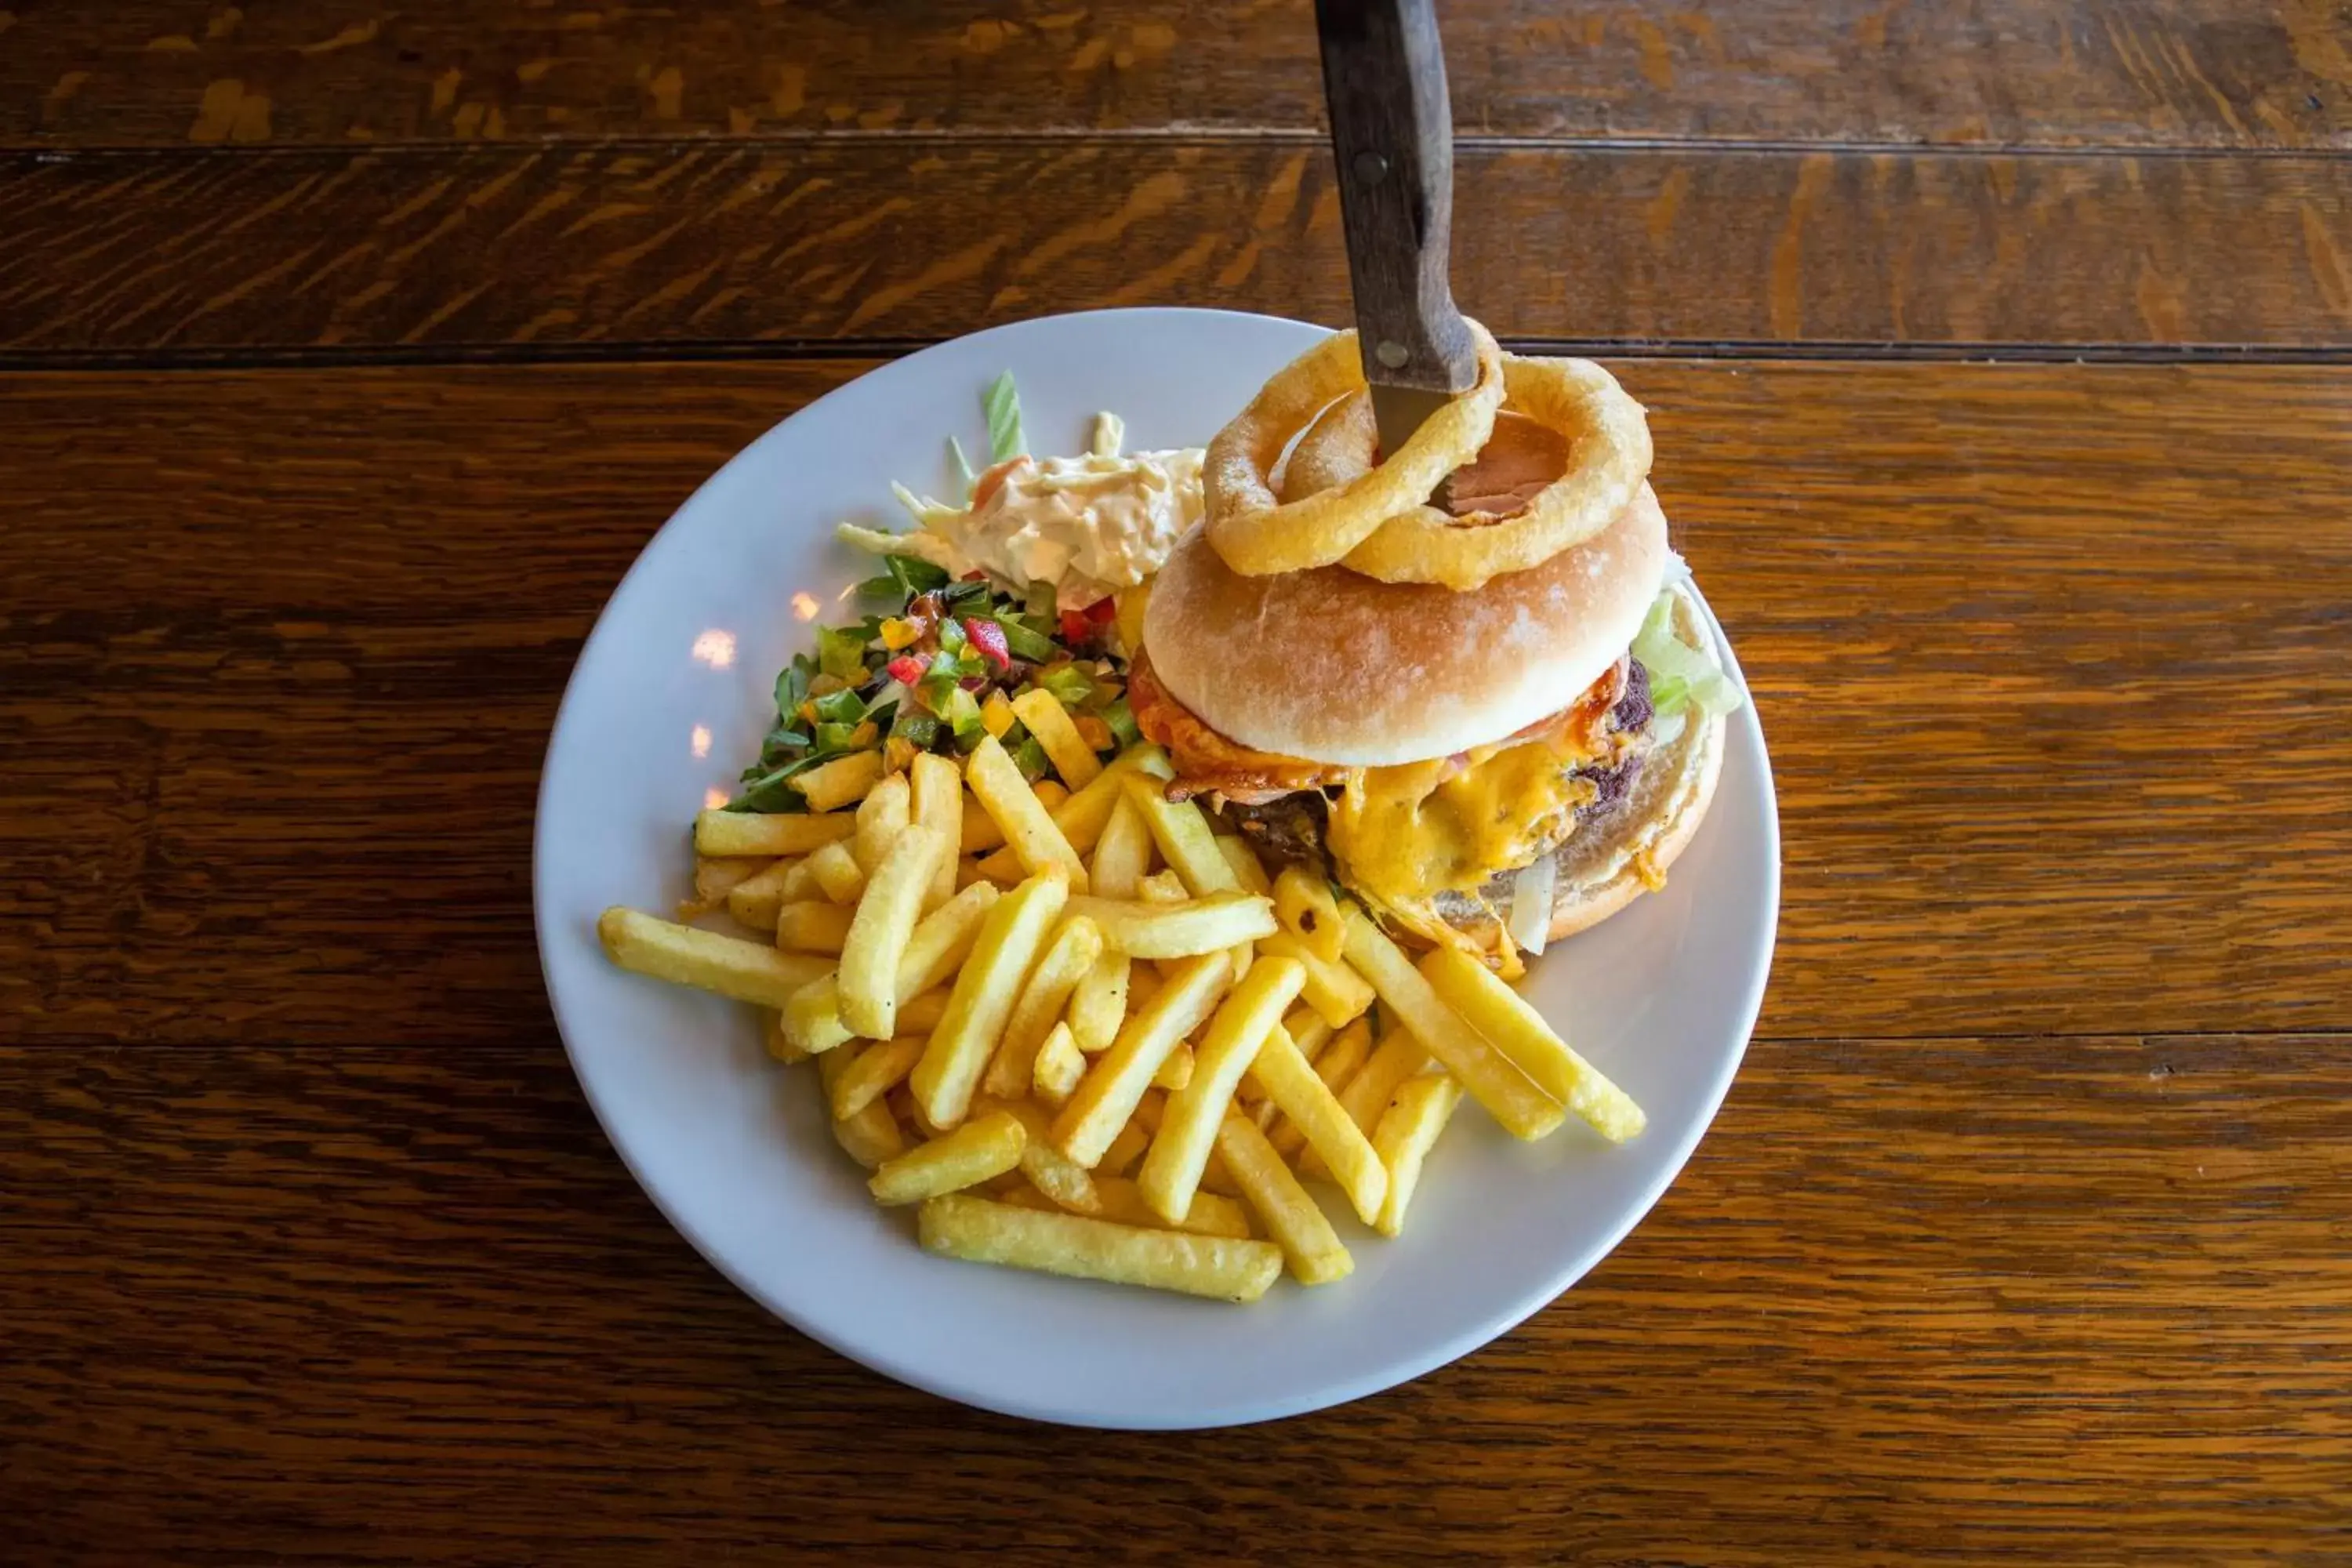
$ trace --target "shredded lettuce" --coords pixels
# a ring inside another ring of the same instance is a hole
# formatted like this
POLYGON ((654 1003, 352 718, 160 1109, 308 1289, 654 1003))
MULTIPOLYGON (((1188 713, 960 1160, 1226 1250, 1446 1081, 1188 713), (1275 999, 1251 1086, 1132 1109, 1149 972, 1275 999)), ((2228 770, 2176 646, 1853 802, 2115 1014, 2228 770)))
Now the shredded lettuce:
POLYGON ((896 533, 843 521, 836 525, 836 537, 845 542, 878 555, 919 560, 938 568, 945 577, 960 564, 954 549, 946 540, 920 531, 896 533))
POLYGON ((1066 709, 1076 710, 1086 706, 1093 700, 1097 688, 1094 679, 1074 665, 1059 665, 1040 671, 1035 678, 1035 683, 1052 694, 1066 709))
POLYGON ((865 675, 865 649, 867 639, 859 627, 852 626, 840 628, 820 627, 817 633, 819 666, 823 673, 853 684, 859 682, 865 675))
POLYGON ((1739 689, 1709 653, 1684 643, 1674 630, 1675 594, 1671 587, 1657 596, 1632 646, 1632 654, 1649 672, 1651 700, 1655 712, 1662 717, 1680 714, 1693 709, 1717 718, 1736 710, 1744 700, 1739 689))
POLYGON ((958 474, 964 503, 969 506, 980 476, 971 467, 960 443, 951 434, 947 439, 948 447, 958 474))
POLYGON ((1001 462, 1024 454, 1027 451, 1017 390, 1011 372, 1007 369, 990 385, 983 396, 983 408, 989 431, 992 461, 1001 462))

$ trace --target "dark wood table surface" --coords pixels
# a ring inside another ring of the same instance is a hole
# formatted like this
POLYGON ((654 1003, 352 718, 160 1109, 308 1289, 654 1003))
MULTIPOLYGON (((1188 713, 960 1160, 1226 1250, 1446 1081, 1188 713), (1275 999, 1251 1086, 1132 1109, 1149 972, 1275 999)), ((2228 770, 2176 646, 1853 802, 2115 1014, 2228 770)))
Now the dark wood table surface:
POLYGON ((1458 125, 1457 292, 1514 345, 1601 354, 1655 411, 1658 487, 1748 664, 1773 748, 1788 857, 1777 968, 1748 1061, 1712 1132, 1657 1211, 1580 1286, 1500 1342, 1412 1385, 1314 1416, 1218 1435, 1087 1435, 979 1415, 889 1384, 771 1321, 672 1233, 612 1154, 569 1072, 541 989, 527 894, 533 784, 562 683, 604 597, 669 510, 739 446, 817 394, 909 347, 1032 313, 1123 302, 1209 303, 1342 321, 1348 307, 1307 0, 625 5, 329 0, 310 6, 8 2, 0 46, 0 1561, 28 1563, 1045 1560, 1645 1563, 2337 1563, 2352 1560, 2352 14, 2335 0, 1693 0, 1684 8, 1455 0, 1443 6, 1458 125))

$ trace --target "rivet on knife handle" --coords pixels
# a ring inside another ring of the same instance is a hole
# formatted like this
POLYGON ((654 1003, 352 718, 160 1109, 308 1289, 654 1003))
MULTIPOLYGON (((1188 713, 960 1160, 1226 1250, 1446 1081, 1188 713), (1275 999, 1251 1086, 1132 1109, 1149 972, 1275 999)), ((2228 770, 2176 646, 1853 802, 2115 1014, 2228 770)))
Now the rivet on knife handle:
POLYGON ((1451 126, 1444 63, 1432 0, 1318 0, 1316 6, 1356 312, 1367 379, 1374 384, 1449 395, 1466 390, 1476 379, 1475 346, 1450 292, 1451 126))

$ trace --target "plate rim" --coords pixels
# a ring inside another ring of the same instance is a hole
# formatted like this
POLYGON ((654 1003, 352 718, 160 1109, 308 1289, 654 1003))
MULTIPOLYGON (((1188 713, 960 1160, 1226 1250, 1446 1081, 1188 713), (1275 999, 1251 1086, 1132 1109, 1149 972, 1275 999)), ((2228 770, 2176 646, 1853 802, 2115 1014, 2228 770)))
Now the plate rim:
MULTIPOLYGON (((1238 1412, 1170 1416, 1157 1412, 1077 1415, 1048 1404, 997 1397, 915 1367, 884 1345, 853 1345, 759 1289, 651 1183, 617 1129, 615 1116, 583 1063, 554 976, 546 835, 556 748, 580 697, 582 674, 617 604, 685 514, 761 443, 881 371, 1048 323, 1087 319, 1192 317, 1251 321, 1329 332, 1328 326, 1265 313, 1199 307, 1135 306, 1046 314, 949 338, 876 365, 791 411, 743 444, 678 502, 643 544, 599 607, 576 656, 548 731, 533 800, 531 861, 532 918, 542 984, 568 1066, 606 1142, 646 1198, 701 1259, 764 1311, 850 1362, 936 1397, 1011 1417, 1083 1429, 1160 1431, 1205 1430, 1261 1424, 1348 1404, 1416 1380, 1490 1343, 1556 1301, 1623 1242, 1673 1185, 1717 1116, 1751 1045, 1776 954, 1782 870, 1778 795, 1766 740, 1753 697, 1729 718, 1753 745, 1763 806, 1760 850, 1766 897, 1736 1046, 1721 1060, 1687 1132, 1612 1225, 1548 1273, 1547 1283, 1420 1351, 1304 1394, 1245 1403, 1238 1412)), ((1701 586, 1692 584, 1720 655, 1744 691, 1748 684, 1734 649, 1701 586)))

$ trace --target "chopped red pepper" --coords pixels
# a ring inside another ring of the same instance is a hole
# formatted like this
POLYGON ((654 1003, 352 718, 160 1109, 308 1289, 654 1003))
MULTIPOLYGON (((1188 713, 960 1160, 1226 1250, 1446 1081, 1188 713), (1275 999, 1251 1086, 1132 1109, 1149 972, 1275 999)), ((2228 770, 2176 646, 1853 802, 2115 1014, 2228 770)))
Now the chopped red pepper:
POLYGON ((1009 670, 1012 663, 1008 642, 1003 628, 992 620, 974 616, 964 618, 963 625, 967 637, 987 660, 993 663, 1001 669, 1009 670))
POLYGON ((1094 626, 1083 611, 1065 610, 1059 613, 1058 623, 1064 643, 1076 647, 1090 641, 1094 635, 1094 626))
POLYGON ((1114 598, 1105 597, 1087 606, 1085 613, 1087 619, 1097 625, 1108 624, 1116 618, 1117 605, 1114 598))
POLYGON ((887 671, 890 678, 911 689, 924 677, 927 667, 923 661, 910 655, 902 654, 888 662, 887 671))

